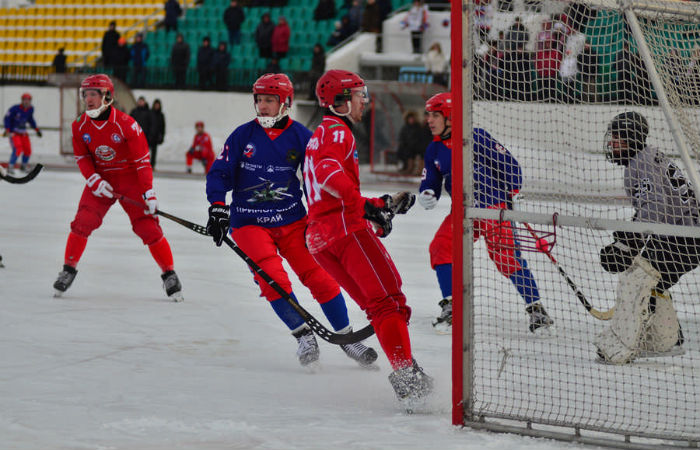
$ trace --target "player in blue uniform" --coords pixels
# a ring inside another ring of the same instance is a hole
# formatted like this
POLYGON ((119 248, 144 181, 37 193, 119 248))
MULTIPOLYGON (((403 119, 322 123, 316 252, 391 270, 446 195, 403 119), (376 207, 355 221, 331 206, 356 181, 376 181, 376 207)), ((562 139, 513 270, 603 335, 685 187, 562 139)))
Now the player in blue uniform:
MULTIPOLYGON (((519 192, 522 182, 521 168, 514 157, 486 131, 480 128, 473 128, 474 148, 474 206, 479 208, 512 209, 512 197, 519 192)), ((501 274, 511 281, 525 301, 530 320, 529 329, 533 332, 542 327, 549 327, 553 322, 541 304, 537 285, 521 253, 517 248, 517 242, 510 225, 494 220, 477 219, 474 224, 474 240, 488 235, 487 246, 489 256, 501 274)), ((443 188, 451 195, 451 97, 449 93, 441 93, 430 98, 426 103, 426 113, 427 121, 434 138, 426 149, 425 162, 418 200, 425 209, 433 209, 437 204, 443 188)), ((442 223, 430 245, 431 266, 435 270, 443 298, 439 303, 442 310, 435 324, 452 325, 452 222, 450 213, 442 223)))
POLYGON ((31 155, 31 145, 27 131, 27 124, 36 131, 38 137, 43 136, 40 130, 37 126, 33 116, 34 109, 31 104, 32 98, 29 93, 24 93, 21 97, 21 103, 12 106, 8 111, 4 117, 4 131, 3 136, 10 136, 10 144, 12 151, 8 166, 8 172, 13 173, 18 157, 22 155, 20 169, 25 171, 31 155))
MULTIPOLYGON (((219 247, 228 231, 240 248, 296 300, 288 277, 282 265, 283 256, 320 305, 334 330, 340 333, 346 333, 351 331, 344 298, 337 283, 314 260, 305 245, 306 211, 302 201, 302 191, 297 172, 304 160, 306 146, 312 134, 308 129, 288 116, 293 97, 293 85, 285 74, 265 74, 254 83, 253 92, 257 118, 238 127, 227 139, 222 151, 207 174, 207 196, 210 204, 207 229, 219 247), (226 205, 226 193, 232 191, 231 206, 226 205)), ((275 312, 296 338, 299 345, 297 353, 302 366, 319 360, 319 348, 314 334, 298 313, 263 280, 256 273, 254 278, 275 312)), ((361 343, 340 346, 347 355, 363 366, 370 366, 377 358, 377 352, 361 343)))

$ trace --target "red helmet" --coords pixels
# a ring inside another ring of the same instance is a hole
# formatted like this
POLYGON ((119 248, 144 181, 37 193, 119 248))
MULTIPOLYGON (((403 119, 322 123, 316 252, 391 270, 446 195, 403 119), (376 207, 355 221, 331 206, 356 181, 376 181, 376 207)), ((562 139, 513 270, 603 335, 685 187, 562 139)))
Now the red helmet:
POLYGON ((364 80, 356 74, 352 72, 344 70, 329 70, 323 74, 316 84, 315 92, 320 106, 326 108, 330 107, 351 99, 351 89, 365 86, 364 80))
POLYGON ((104 94, 109 93, 109 97, 110 99, 114 97, 114 86, 112 82, 108 76, 104 74, 95 74, 87 77, 82 81, 80 86, 81 96, 84 90, 96 89, 97 90, 104 94))
POLYGON ((287 104, 287 107, 291 106, 294 92, 292 83, 286 75, 281 73, 277 74, 272 73, 263 75, 256 80, 253 86, 254 99, 257 94, 262 94, 277 95, 281 104, 287 104))
POLYGON ((195 123, 195 127, 200 127, 200 125, 203 129, 204 127, 204 122, 202 121, 198 121, 195 123))
POLYGON ((31 94, 27 93, 23 93, 21 97, 21 100, 25 100, 26 99, 31 100, 32 98, 31 94))
POLYGON ((450 93, 440 93, 433 96, 427 100, 425 108, 427 112, 438 112, 442 113, 446 120, 451 120, 452 108, 452 102, 450 93))

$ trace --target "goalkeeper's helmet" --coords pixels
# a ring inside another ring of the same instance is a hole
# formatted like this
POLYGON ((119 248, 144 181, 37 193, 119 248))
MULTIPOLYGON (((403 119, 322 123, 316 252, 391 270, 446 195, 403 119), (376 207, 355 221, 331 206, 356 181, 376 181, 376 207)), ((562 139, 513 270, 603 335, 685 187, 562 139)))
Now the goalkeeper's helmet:
POLYGON ((31 94, 27 93, 23 93, 21 96, 21 100, 26 100, 24 99, 31 100, 32 100, 32 98, 31 94))
POLYGON ((425 107, 427 112, 440 112, 444 116, 446 120, 451 120, 452 106, 451 93, 440 93, 433 96, 427 100, 425 107))
POLYGON ((98 117, 103 111, 113 103, 114 99, 114 85, 108 76, 103 74, 95 74, 87 77, 81 82, 80 91, 80 96, 84 99, 85 90, 98 90, 102 96, 102 103, 99 108, 91 110, 86 110, 86 113, 89 117, 94 118, 98 117))
POLYGON ((350 71, 342 70, 329 70, 323 74, 316 84, 315 92, 320 106, 324 108, 328 108, 335 114, 342 116, 346 116, 350 114, 351 108, 350 102, 352 98, 353 89, 360 88, 364 88, 362 91, 365 103, 369 103, 369 97, 364 80, 358 75, 350 71), (348 112, 340 114, 334 109, 344 105, 348 105, 348 112))
POLYGON ((630 159, 645 147, 647 138, 649 131, 649 126, 647 121, 640 113, 629 111, 616 115, 609 124, 605 135, 606 159, 616 164, 627 165, 630 159))
POLYGON ((253 89, 253 93, 258 122, 263 128, 270 128, 283 118, 288 115, 293 99, 293 85, 289 78, 284 74, 270 74, 263 75, 254 82, 253 89), (260 116, 257 106, 257 94, 276 95, 280 104, 280 109, 277 115, 272 117, 266 116, 260 116))

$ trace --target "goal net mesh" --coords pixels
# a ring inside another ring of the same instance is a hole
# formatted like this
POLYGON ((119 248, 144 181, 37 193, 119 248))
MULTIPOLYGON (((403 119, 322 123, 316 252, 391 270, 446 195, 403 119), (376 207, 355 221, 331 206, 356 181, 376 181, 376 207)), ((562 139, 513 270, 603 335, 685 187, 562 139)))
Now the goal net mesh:
MULTIPOLYGON (((630 364, 612 365, 598 363, 594 338, 611 324, 588 313, 558 268, 562 268, 596 310, 607 311, 614 307, 620 275, 603 270, 599 251, 612 242, 614 231, 698 236, 697 226, 670 228, 663 224, 688 224, 682 217, 669 217, 667 205, 656 205, 663 218, 643 225, 636 219, 630 192, 624 189, 625 167, 606 161, 606 129, 615 116, 624 112, 640 112, 650 125, 646 145, 660 150, 674 165, 663 173, 679 189, 691 188, 690 172, 697 174, 700 118, 700 5, 689 2, 646 2, 644 9, 633 7, 634 24, 614 2, 500 1, 465 2, 469 7, 471 58, 469 62, 474 99, 457 102, 474 127, 484 128, 518 160, 522 170, 522 189, 514 204, 515 255, 522 258, 514 268, 504 261, 505 247, 489 242, 488 235, 464 244, 472 248, 472 275, 463 282, 472 289, 473 329, 467 331, 465 363, 465 421, 473 424, 508 419, 535 425, 543 433, 566 426, 621 443, 619 435, 634 436, 640 442, 654 444, 667 439, 696 443, 700 440, 700 269, 690 270, 668 289, 685 337, 684 345, 671 349, 680 355, 648 358, 639 350, 630 364), (555 323, 544 332, 530 333, 526 300, 538 299, 555 323), (554 244, 550 251, 559 267, 547 255, 521 243, 534 240, 523 224, 526 220, 537 233, 554 244), (637 22, 664 92, 654 88, 654 74, 645 64, 643 45, 632 36, 637 22), (538 296, 524 282, 523 268, 527 266, 536 284, 538 296), (689 167, 682 161, 679 141, 685 144, 693 164, 689 167)), ((464 231, 479 230, 480 222, 493 215, 493 209, 471 208, 464 231)), ((695 257, 692 250, 679 250, 678 259, 695 257)), ((649 180, 636 180, 632 183, 644 187, 649 180)), ((643 202, 645 192, 634 190, 643 202)))

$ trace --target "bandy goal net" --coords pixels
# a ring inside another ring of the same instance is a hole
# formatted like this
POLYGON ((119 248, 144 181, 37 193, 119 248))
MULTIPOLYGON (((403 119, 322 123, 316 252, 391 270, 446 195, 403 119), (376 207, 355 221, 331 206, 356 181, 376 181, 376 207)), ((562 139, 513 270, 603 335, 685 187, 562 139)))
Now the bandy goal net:
POLYGON ((453 1, 452 10, 453 184, 454 250, 453 423, 624 448, 697 447, 700 439, 700 229, 698 159, 700 148, 700 3, 655 0, 641 1, 453 1), (522 185, 509 202, 476 207, 471 199, 500 188, 506 173, 522 173, 522 185), (516 159, 520 169, 483 161, 478 146, 487 145, 516 159), (482 144, 483 129, 494 139, 482 144))

